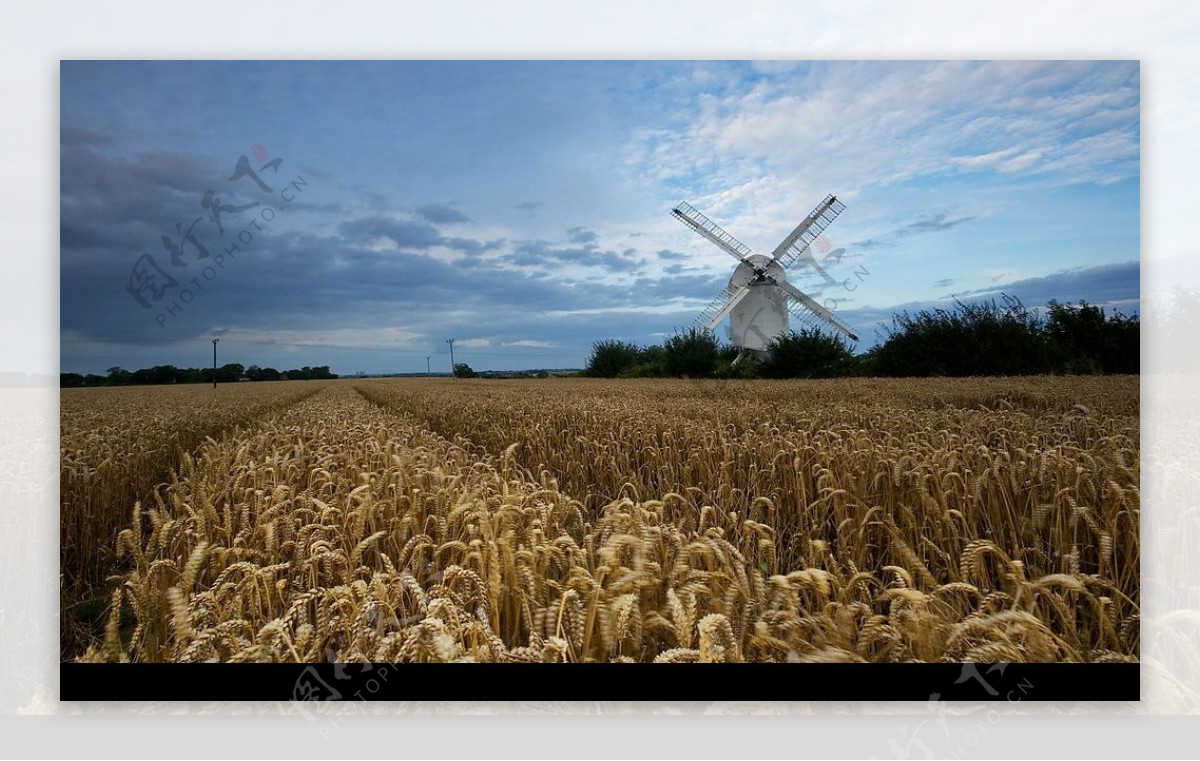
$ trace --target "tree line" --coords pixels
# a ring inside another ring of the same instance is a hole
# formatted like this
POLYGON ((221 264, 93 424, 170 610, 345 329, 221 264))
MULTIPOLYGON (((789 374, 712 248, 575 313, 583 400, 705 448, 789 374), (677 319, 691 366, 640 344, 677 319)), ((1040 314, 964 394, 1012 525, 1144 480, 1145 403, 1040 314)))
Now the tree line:
POLYGON ((953 308, 896 313, 883 342, 865 353, 855 354, 841 336, 817 329, 797 330, 775 338, 764 353, 750 355, 734 365, 739 349, 721 343, 710 331, 690 330, 678 333, 661 345, 642 346, 611 339, 594 342, 584 375, 595 377, 823 378, 853 376, 927 377, 932 376, 985 376, 1043 374, 1138 374, 1140 366, 1140 317, 1112 313, 1083 301, 1073 305, 1052 301, 1040 312, 1027 308, 1015 297, 1003 296, 1000 302, 956 303, 953 308))
MULTIPOLYGON (((73 387, 177 384, 186 383, 212 383, 214 378, 214 368, 178 368, 172 365, 159 365, 153 367, 130 371, 118 366, 109 368, 106 376, 94 374, 64 373, 60 374, 60 387, 73 387)), ((328 366, 305 367, 280 371, 273 368, 254 365, 246 367, 238 363, 230 363, 215 369, 216 381, 220 383, 238 382, 242 380, 259 381, 336 379, 339 375, 331 373, 328 366)))

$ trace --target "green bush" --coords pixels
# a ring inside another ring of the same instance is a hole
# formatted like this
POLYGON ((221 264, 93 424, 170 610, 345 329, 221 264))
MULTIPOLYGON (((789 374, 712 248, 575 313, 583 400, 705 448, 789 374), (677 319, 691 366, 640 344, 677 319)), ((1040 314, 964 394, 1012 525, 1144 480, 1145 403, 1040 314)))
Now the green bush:
POLYGON ((634 344, 612 339, 607 339, 595 342, 588 360, 585 375, 592 377, 605 377, 610 378, 618 376, 639 362, 639 349, 634 344))
POLYGON ((1103 309, 1081 302, 1076 306, 1050 301, 1045 317, 1038 316, 1014 297, 1004 296, 1002 305, 994 301, 966 304, 958 301, 954 310, 937 309, 896 315, 886 341, 870 353, 869 363, 874 374, 889 376, 983 376, 1061 373, 1139 373, 1140 319, 1119 314, 1106 316, 1103 309))
POLYGON ((717 368, 720 357, 721 349, 716 338, 710 331, 690 329, 670 337, 664 346, 664 369, 667 376, 700 378, 712 375, 717 368))
POLYGON ((1103 309, 1081 300, 1078 305, 1064 305, 1052 300, 1048 306, 1046 329, 1053 349, 1055 371, 1074 374, 1105 373, 1137 374, 1140 368, 1140 320, 1136 317, 1128 317, 1119 313, 1107 317, 1103 309))
POLYGON ((854 362, 854 355, 845 341, 838 336, 826 333, 818 329, 806 328, 799 331, 791 331, 772 340, 760 370, 763 377, 772 378, 829 378, 849 375, 854 362))

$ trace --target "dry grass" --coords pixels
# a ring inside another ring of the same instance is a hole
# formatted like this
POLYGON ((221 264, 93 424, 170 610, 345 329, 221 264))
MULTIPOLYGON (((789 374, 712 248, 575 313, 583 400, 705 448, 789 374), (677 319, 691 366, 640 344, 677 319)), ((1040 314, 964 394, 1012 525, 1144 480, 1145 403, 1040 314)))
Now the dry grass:
POLYGON ((116 547, 129 569, 114 584, 107 636, 85 658, 146 661, 335 660, 937 661, 1135 661, 1138 651, 1138 386, 1136 378, 1027 379, 696 384, 666 381, 364 381, 329 384, 319 394, 199 446, 155 498, 132 510, 116 547))

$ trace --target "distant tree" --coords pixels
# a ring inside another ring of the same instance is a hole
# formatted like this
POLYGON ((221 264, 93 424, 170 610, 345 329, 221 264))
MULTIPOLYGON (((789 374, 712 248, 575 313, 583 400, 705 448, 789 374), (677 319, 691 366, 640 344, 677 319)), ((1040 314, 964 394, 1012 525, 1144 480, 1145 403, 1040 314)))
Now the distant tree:
POLYGON ((229 363, 218 368, 217 373, 217 379, 219 383, 230 383, 237 382, 241 378, 245 371, 244 366, 238 363, 229 363))
POLYGON ((869 377, 878 375, 877 370, 877 359, 878 347, 875 347, 863 353, 854 356, 849 369, 849 375, 856 377, 869 377))
POLYGON ((453 366, 453 373, 455 378, 474 378, 479 376, 467 363, 458 363, 453 366))
POLYGON ((619 373, 619 377, 630 378, 662 377, 665 373, 665 349, 660 345, 650 345, 636 349, 636 358, 634 362, 619 373))
POLYGON ((180 379, 180 373, 179 369, 172 365, 160 365, 151 368, 151 382, 157 384, 171 384, 178 383, 180 379))
POLYGON ((279 380, 283 377, 279 371, 273 368, 269 367, 264 368, 256 366, 252 366, 246 370, 247 377, 252 381, 275 381, 279 380))
POLYGON ((827 378, 844 376, 850 373, 855 357, 844 340, 838 336, 826 333, 818 329, 805 328, 800 331, 793 331, 777 337, 770 342, 766 356, 762 361, 760 371, 764 378, 827 378))
POLYGON ((1117 312, 1106 320, 1106 333, 1101 363, 1105 373, 1129 374, 1139 374, 1141 349, 1140 343, 1141 327, 1139 315, 1127 316, 1117 312))
POLYGON ((639 362, 639 349, 634 344, 612 339, 607 339, 595 342, 587 362, 586 375, 593 377, 616 377, 639 362))
POLYGON ((711 376, 717 368, 720 357, 720 346, 711 331, 690 329, 671 336, 664 345, 664 370, 667 375, 677 377, 687 376, 695 378, 711 376))
POLYGON ((85 381, 84 376, 78 373, 60 373, 60 387, 82 387, 85 381))
POLYGON ((1080 300, 1079 305, 1061 304, 1052 299, 1048 306, 1046 328, 1053 352, 1055 370, 1072 374, 1092 374, 1101 372, 1100 350, 1105 335, 1105 317, 1102 309, 1080 300))
POLYGON ((107 369, 107 376, 106 385, 127 385, 131 383, 133 378, 133 374, 126 370, 118 366, 114 366, 107 369))
POLYGON ((914 315, 906 312, 893 316, 893 325, 887 338, 874 352, 874 365, 878 374, 892 376, 981 376, 1038 374, 1048 372, 1051 367, 1050 347, 1041 320, 1014 297, 1004 295, 1002 305, 994 301, 971 303, 956 302, 955 310, 923 310, 914 315))
POLYGON ((1136 317, 1128 317, 1119 313, 1107 317, 1103 309, 1081 300, 1077 305, 1065 305, 1053 300, 1048 305, 1046 329, 1053 348, 1056 371, 1074 374, 1099 372, 1137 374, 1140 368, 1140 320, 1136 317))
POLYGON ((85 375, 83 385, 88 387, 92 387, 104 385, 105 381, 105 377, 95 374, 88 373, 90 374, 85 375))

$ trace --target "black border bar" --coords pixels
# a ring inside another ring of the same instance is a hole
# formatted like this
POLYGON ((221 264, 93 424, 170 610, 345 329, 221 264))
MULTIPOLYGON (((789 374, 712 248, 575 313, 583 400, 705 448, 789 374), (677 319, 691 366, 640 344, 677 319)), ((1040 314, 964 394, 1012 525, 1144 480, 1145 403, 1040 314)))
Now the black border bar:
POLYGON ((1140 699, 1140 663, 1077 664, 1073 663, 1006 664, 916 663, 884 664, 828 663, 806 664, 515 664, 491 663, 407 664, 103 664, 61 663, 60 699, 66 701, 217 701, 224 700, 303 701, 371 700, 474 701, 537 700, 670 701, 761 700, 780 701, 1070 701, 1135 701, 1140 699))

